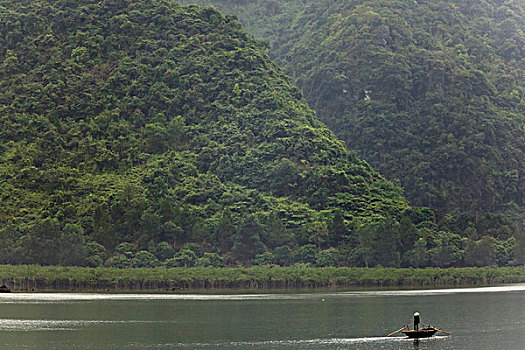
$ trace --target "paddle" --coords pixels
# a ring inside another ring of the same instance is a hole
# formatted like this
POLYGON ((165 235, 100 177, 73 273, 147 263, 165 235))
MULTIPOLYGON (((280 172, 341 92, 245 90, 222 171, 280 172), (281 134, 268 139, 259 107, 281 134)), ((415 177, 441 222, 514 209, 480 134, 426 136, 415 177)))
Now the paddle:
POLYGON ((450 336, 451 334, 441 330, 441 329, 434 327, 431 326, 431 328, 432 328, 440 332, 450 336))
POLYGON ((435 329, 435 330, 450 336, 451 334, 444 331, 438 328, 432 326, 428 324, 420 323, 427 327, 434 329, 435 329))
POLYGON ((388 336, 394 335, 395 334, 409 327, 411 327, 409 326, 413 324, 408 324, 410 325, 407 325, 398 330, 387 335, 388 336))

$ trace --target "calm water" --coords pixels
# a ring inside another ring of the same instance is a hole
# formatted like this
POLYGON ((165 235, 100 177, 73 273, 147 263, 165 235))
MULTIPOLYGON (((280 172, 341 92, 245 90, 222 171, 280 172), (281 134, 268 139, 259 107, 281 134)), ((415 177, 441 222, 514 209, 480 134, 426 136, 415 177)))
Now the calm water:
POLYGON ((412 291, 386 291, 297 294, 219 295, 70 294, 0 294, 0 349, 268 349, 500 349, 525 349, 525 284, 506 287, 412 291), (423 340, 418 345, 402 337, 384 337, 389 333, 412 321, 411 316, 416 309, 422 314, 422 322, 429 323, 453 334, 449 337, 441 336, 423 340))

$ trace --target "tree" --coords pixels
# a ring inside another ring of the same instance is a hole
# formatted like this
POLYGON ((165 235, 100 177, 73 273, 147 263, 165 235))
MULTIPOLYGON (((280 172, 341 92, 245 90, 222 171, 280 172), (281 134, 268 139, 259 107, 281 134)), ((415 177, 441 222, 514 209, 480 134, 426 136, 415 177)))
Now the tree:
POLYGON ((306 242, 316 244, 320 248, 326 243, 329 237, 328 224, 324 221, 314 221, 314 222, 303 224, 303 237, 306 242))
POLYGON ((222 257, 221 257, 216 253, 210 253, 206 252, 208 253, 204 253, 202 257, 197 259, 196 263, 195 261, 195 266, 211 267, 220 268, 224 266, 224 262, 222 257))
POLYGON ((233 219, 231 210, 226 209, 223 210, 219 221, 214 231, 215 241, 220 252, 226 252, 230 251, 233 245, 233 237, 237 231, 237 227, 233 219))
POLYGON ((373 242, 375 264, 383 266, 397 267, 400 265, 401 255, 399 251, 400 247, 400 240, 399 225, 393 218, 389 218, 387 221, 374 226, 374 244, 373 242))
POLYGON ((413 267, 420 268, 425 267, 430 265, 430 255, 427 249, 427 241, 423 238, 419 238, 415 243, 413 248, 406 253, 404 259, 407 265, 413 267))
POLYGON ((277 247, 274 251, 274 263, 275 263, 281 266, 287 266, 291 265, 294 260, 293 252, 290 248, 289 246, 285 245, 286 246, 277 247))
POLYGON ((186 141, 188 128, 187 129, 185 120, 182 116, 178 115, 171 120, 168 124, 167 129, 167 135, 169 146, 179 146, 183 145, 186 141))
POLYGON ((194 266, 197 260, 197 256, 196 255, 192 250, 188 249, 182 249, 176 253, 173 258, 169 259, 165 261, 166 267, 190 267, 194 266))
POLYGON ((265 239, 265 243, 267 247, 271 249, 288 244, 292 241, 292 236, 291 232, 287 229, 282 219, 279 217, 278 212, 275 211, 270 214, 266 222, 265 239))
POLYGON ((506 266, 510 264, 515 264, 515 260, 516 252, 518 246, 517 241, 513 236, 505 241, 495 240, 495 251, 496 263, 500 266, 506 266))
POLYGON ((171 258, 174 256, 175 251, 169 243, 165 242, 161 242, 155 246, 155 256, 161 261, 171 258))
POLYGON ((374 265, 374 258, 375 232, 376 232, 371 224, 367 223, 362 223, 356 222, 351 236, 351 243, 352 249, 349 250, 348 261, 351 266, 360 266, 369 267, 374 265))
POLYGON ((330 244, 334 246, 338 246, 344 239, 349 233, 348 229, 344 221, 344 212, 339 208, 334 211, 333 216, 328 228, 329 232, 330 240, 330 244))
POLYGON ((308 245, 301 246, 295 253, 295 259, 294 257, 295 262, 308 264, 315 265, 317 261, 317 254, 318 254, 320 250, 318 246, 311 244, 306 244, 308 245))
POLYGON ((274 165, 272 171, 271 175, 272 183, 272 191, 278 196, 288 196, 292 190, 296 187, 298 182, 300 181, 300 177, 299 172, 296 165, 290 160, 286 158, 282 158, 274 165))
POLYGON ((349 251, 349 263, 352 265, 369 267, 378 265, 385 266, 399 266, 401 262, 401 255, 399 251, 400 242, 399 237, 399 225, 393 217, 375 222, 355 222, 354 229, 351 238, 350 245, 354 248, 349 251))
POLYGON ((134 256, 137 251, 137 247, 136 244, 128 242, 123 242, 121 243, 115 247, 115 252, 124 256, 125 256, 130 259, 134 256))
POLYGON ((149 124, 146 124, 144 130, 144 148, 145 152, 150 153, 159 154, 164 152, 167 148, 168 135, 165 126, 159 123, 153 123, 149 124))
POLYGON ((465 248, 464 246, 467 239, 463 238, 459 235, 445 232, 440 232, 432 238, 432 246, 429 250, 430 259, 433 266, 440 267, 448 267, 460 265, 465 257, 465 248))
POLYGON ((264 252, 261 254, 256 255, 255 259, 252 260, 252 264, 255 265, 272 265, 274 262, 274 255, 270 252, 266 251, 268 252, 264 252))
POLYGON ((491 265, 496 263, 495 239, 489 236, 485 236, 477 241, 470 241, 467 245, 465 252, 465 261, 467 265, 474 266, 486 266, 491 265))
POLYGON ((131 258, 121 254, 116 254, 108 259, 104 262, 104 266, 108 267, 121 268, 127 268, 131 267, 131 258))
POLYGON ((183 237, 183 232, 182 228, 173 222, 171 221, 166 221, 166 222, 162 224, 162 229, 163 237, 170 242, 172 242, 172 247, 175 248, 177 243, 179 240, 179 238, 183 237))
POLYGON ((84 230, 80 225, 72 224, 66 224, 62 230, 62 234, 60 240, 58 250, 58 260, 60 265, 72 265, 81 266, 86 265, 88 254, 85 243, 84 230))
POLYGON ((321 267, 333 266, 337 266, 338 264, 339 257, 340 255, 338 250, 334 248, 330 248, 328 249, 319 251, 316 255, 316 266, 321 267))
MULTIPOLYGON (((141 231, 137 232, 137 236, 141 235, 147 237, 148 241, 151 239, 158 243, 162 230, 161 218, 160 215, 150 208, 142 213, 140 220, 140 230, 141 231)), ((137 239, 137 237, 133 238, 137 239)))
POLYGON ((107 254, 103 246, 95 242, 90 242, 86 244, 86 265, 90 267, 98 267, 103 265, 107 258, 107 254))
POLYGON ((234 244, 232 250, 232 254, 236 260, 246 265, 251 263, 251 261, 256 255, 261 253, 264 249, 264 246, 260 238, 263 233, 263 228, 254 215, 247 215, 240 225, 237 234, 236 233, 234 244))
POLYGON ((118 233, 115 227, 112 219, 109 213, 109 208, 107 204, 103 203, 97 207, 95 211, 92 216, 94 221, 93 226, 93 231, 94 237, 97 242, 101 244, 105 247, 110 250, 114 248, 118 243, 118 233))
POLYGON ((59 250, 61 233, 58 221, 57 219, 47 218, 31 227, 27 235, 22 238, 21 252, 23 256, 22 261, 30 264, 53 265, 57 265, 59 262, 59 256, 57 253, 59 250))
POLYGON ((131 262, 131 266, 135 268, 147 268, 156 267, 160 265, 160 263, 156 257, 151 253, 147 251, 140 251, 132 258, 131 262))
POLYGON ((403 254, 413 248, 415 243, 418 239, 418 231, 416 227, 407 215, 404 215, 401 219, 399 223, 399 233, 400 253, 403 254))
POLYGON ((12 264, 16 263, 20 261, 20 254, 19 250, 20 248, 18 242, 22 234, 15 225, 9 224, 4 227, 0 229, 0 262, 3 264, 12 264))

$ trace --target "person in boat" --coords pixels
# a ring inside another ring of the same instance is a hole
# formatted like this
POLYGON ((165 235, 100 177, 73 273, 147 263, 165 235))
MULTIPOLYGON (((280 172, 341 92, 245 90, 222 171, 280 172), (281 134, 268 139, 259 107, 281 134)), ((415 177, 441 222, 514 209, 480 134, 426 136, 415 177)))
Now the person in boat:
POLYGON ((418 330, 419 328, 420 319, 420 315, 419 312, 415 312, 414 315, 414 330, 418 330))

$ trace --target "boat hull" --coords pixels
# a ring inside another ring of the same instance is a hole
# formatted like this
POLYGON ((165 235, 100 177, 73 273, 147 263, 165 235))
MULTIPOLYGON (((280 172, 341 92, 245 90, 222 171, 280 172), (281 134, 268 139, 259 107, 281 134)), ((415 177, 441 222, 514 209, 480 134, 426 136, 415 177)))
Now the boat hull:
POLYGON ((426 329, 416 330, 406 330, 401 332, 403 333, 410 338, 428 338, 433 336, 437 331, 437 330, 430 328, 424 328, 426 329))

